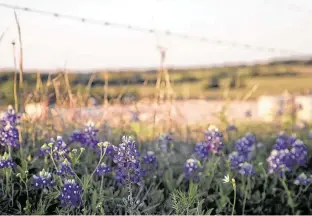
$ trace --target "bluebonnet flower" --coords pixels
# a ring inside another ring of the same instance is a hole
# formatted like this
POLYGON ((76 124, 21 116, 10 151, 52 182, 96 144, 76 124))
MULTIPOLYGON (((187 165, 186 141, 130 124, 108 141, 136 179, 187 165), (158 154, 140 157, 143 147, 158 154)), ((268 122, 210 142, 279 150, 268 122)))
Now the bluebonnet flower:
POLYGON ((20 118, 20 116, 16 114, 14 108, 13 110, 12 106, 9 106, 7 112, 4 113, 2 117, 1 122, 2 126, 0 130, 0 145, 5 146, 14 147, 12 148, 17 148, 20 146, 19 141, 19 132, 17 128, 18 121, 20 118))
POLYGON ((241 155, 245 157, 245 160, 249 160, 251 156, 251 154, 255 147, 256 140, 254 135, 253 134, 249 134, 239 139, 235 142, 235 150, 241 155))
POLYGON ((245 157, 245 156, 240 154, 236 151, 232 152, 229 156, 229 157, 231 168, 235 169, 239 169, 240 165, 240 164, 244 163, 246 158, 245 157))
POLYGON ((299 185, 306 185, 312 182, 312 177, 306 177, 308 176, 304 173, 301 173, 296 179, 294 182, 294 184, 299 185))
POLYGON ((286 149, 292 146, 292 144, 296 141, 297 137, 295 136, 287 136, 285 133, 281 132, 277 138, 276 141, 275 145, 272 147, 277 150, 286 149))
POLYGON ((170 134, 161 134, 157 139, 158 146, 161 151, 168 152, 170 151, 172 146, 169 146, 172 144, 172 140, 173 140, 171 136, 168 135, 170 134))
POLYGON ((143 175, 146 175, 151 173, 157 169, 158 167, 158 161, 156 156, 154 152, 152 151, 148 151, 144 157, 143 158, 143 167, 142 169, 143 175))
POLYGON ((294 158, 295 158, 296 162, 299 166, 305 166, 307 161, 307 148, 301 140, 296 140, 293 144, 292 146, 291 153, 294 158))
POLYGON ((77 207, 82 204, 82 198, 81 196, 83 192, 83 190, 81 186, 75 182, 76 181, 72 179, 70 180, 65 180, 65 183, 63 187, 62 186, 61 194, 59 198, 62 206, 75 207, 77 207))
POLYGON ((272 151, 271 154, 267 160, 269 164, 269 167, 268 172, 271 173, 277 172, 279 175, 283 176, 285 172, 290 171, 296 166, 305 166, 307 161, 307 148, 302 141, 298 139, 294 136, 289 137, 283 134, 280 134, 272 151))
POLYGON ((5 152, 4 155, 0 156, 0 169, 5 168, 12 168, 16 167, 16 163, 13 160, 11 156, 9 156, 9 154, 5 152))
POLYGON ((41 146, 39 153, 39 156, 49 155, 51 152, 52 151, 53 158, 57 160, 59 160, 63 158, 68 158, 69 151, 66 144, 61 136, 57 136, 56 140, 52 138, 51 139, 49 144, 45 144, 41 146))
POLYGON ((104 175, 110 173, 112 171, 110 167, 103 162, 103 163, 100 164, 97 168, 95 172, 96 175, 104 175))
POLYGON ((206 143, 200 142, 196 144, 195 147, 195 152, 197 156, 201 159, 207 158, 209 151, 206 143))
POLYGON ((201 167, 200 161, 199 161, 195 159, 188 159, 185 164, 184 167, 184 172, 185 178, 189 180, 193 180, 194 182, 198 182, 199 180, 200 169, 201 167))
POLYGON ((52 177, 51 173, 47 172, 43 169, 43 170, 39 172, 39 176, 35 175, 33 175, 33 182, 34 186, 38 188, 43 188, 41 189, 52 187, 56 185, 52 178, 52 177))
POLYGON ((224 146, 223 141, 223 136, 216 127, 211 125, 205 133, 204 132, 205 137, 204 142, 206 143, 207 147, 210 151, 214 153, 218 153, 222 151, 224 146))
POLYGON ((75 174, 71 166, 71 164, 67 159, 63 159, 65 160, 60 164, 59 169, 57 172, 57 174, 61 176, 72 175, 72 176, 75 175, 75 174))
POLYGON ((116 178, 118 184, 122 184, 135 183, 140 184, 140 179, 142 176, 142 172, 139 158, 140 154, 138 151, 134 141, 129 137, 123 136, 122 141, 122 142, 118 147, 117 152, 114 156, 113 160, 117 165, 115 178, 116 178))
POLYGON ((100 131, 94 126, 96 125, 92 122, 88 122, 86 125, 86 126, 82 132, 76 131, 72 134, 71 138, 71 142, 77 142, 86 147, 92 148, 96 148, 96 147, 99 142, 100 141, 96 138, 97 134, 100 131))
POLYGON ((243 175, 248 176, 256 175, 255 174, 255 172, 253 168, 253 165, 247 162, 243 162, 245 163, 241 163, 239 166, 239 170, 238 172, 243 175))
POLYGON ((291 170, 294 164, 294 160, 291 156, 290 151, 287 149, 278 150, 274 149, 275 150, 272 150, 270 155, 267 159, 268 165, 268 173, 272 174, 275 173, 276 173, 281 176, 284 176, 285 172, 287 172, 291 170))
POLYGON ((10 105, 9 105, 7 110, 8 111, 4 113, 1 120, 2 125, 4 126, 8 124, 12 125, 13 127, 17 126, 19 119, 20 121, 21 116, 15 112, 14 108, 10 105))

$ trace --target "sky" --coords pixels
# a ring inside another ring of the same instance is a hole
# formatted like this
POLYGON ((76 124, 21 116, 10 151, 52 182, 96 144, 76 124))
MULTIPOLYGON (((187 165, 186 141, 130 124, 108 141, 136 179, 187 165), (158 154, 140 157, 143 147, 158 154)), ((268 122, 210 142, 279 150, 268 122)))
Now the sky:
MULTIPOLYGON (((312 11, 312 0, 183 0, 23 0, 0 0, 0 3, 4 3, 75 16, 125 24, 147 28, 151 28, 220 40, 251 44, 257 46, 271 47, 282 50, 294 50, 294 54, 304 56, 312 54, 312 11), (289 6, 294 3, 301 8, 300 10, 289 6)), ((21 11, 16 11, 21 24, 24 53, 24 69, 60 69, 64 68, 85 70, 110 68, 119 69, 133 67, 158 67, 160 60, 160 55, 157 46, 162 46, 167 48, 166 65, 181 67, 188 66, 217 65, 227 63, 263 61, 276 57, 287 57, 288 53, 273 53, 219 45, 193 40, 187 40, 165 35, 160 33, 150 34, 103 26, 84 23, 21 11)), ((0 43, 0 68, 13 67, 13 57, 12 40, 18 41, 18 37, 13 10, 0 7, 0 34, 5 31, 4 37, 0 43)))

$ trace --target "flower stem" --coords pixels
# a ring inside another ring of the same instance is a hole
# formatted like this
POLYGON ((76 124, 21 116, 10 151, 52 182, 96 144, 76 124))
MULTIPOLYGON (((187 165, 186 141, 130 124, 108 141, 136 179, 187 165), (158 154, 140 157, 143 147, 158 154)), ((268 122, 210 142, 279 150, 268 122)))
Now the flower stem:
POLYGON ((231 215, 233 216, 234 214, 236 202, 236 184, 234 183, 232 183, 233 188, 234 192, 234 199, 232 207, 232 211, 231 215))
POLYGON ((283 186, 287 194, 288 200, 288 204, 291 208, 292 209, 292 213, 293 215, 295 211, 294 207, 295 205, 291 195, 291 193, 285 181, 285 178, 284 177, 280 179, 283 186))

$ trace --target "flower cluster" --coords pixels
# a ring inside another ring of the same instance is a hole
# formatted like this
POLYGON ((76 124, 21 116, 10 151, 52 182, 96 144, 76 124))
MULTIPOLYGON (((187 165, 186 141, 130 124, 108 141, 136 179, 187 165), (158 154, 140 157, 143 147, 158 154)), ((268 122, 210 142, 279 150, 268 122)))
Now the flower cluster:
POLYGON ((200 161, 199 161, 195 159, 188 159, 185 164, 184 167, 184 172, 185 178, 189 180, 193 180, 194 182, 198 182, 199 180, 200 170, 201 166, 200 161))
POLYGON ((214 153, 218 153, 222 151, 224 146, 223 141, 223 136, 215 126, 210 126, 206 132, 203 134, 205 135, 204 142, 209 150, 214 153))
POLYGON ((102 163, 96 168, 95 173, 95 174, 101 176, 99 175, 104 175, 110 173, 112 171, 110 167, 103 162, 104 163, 102 163))
POLYGON ((99 131, 95 126, 96 125, 92 122, 88 122, 86 125, 86 126, 82 132, 78 131, 73 132, 73 133, 71 136, 71 142, 77 142, 86 147, 93 148, 94 150, 99 142, 96 137, 99 131))
POLYGON ((299 185, 306 185, 311 183, 312 181, 312 176, 308 177, 307 176, 305 173, 301 173, 296 179, 294 182, 294 184, 299 185))
POLYGON ((17 148, 20 146, 19 139, 19 132, 17 128, 18 121, 20 118, 20 116, 15 113, 15 111, 12 106, 9 106, 7 112, 4 113, 1 120, 0 139, 0 145, 10 147, 17 148))
POLYGON ((209 150, 206 143, 202 142, 200 142, 196 144, 195 147, 195 152, 196 156, 200 158, 201 159, 207 158, 209 151, 209 150))
POLYGON ((40 156, 52 154, 54 159, 60 160, 60 159, 64 158, 68 158, 69 151, 67 147, 68 147, 61 136, 57 136, 56 140, 52 138, 51 139, 49 144, 45 144, 41 146, 39 153, 40 156))
POLYGON ((47 172, 43 169, 43 170, 39 172, 39 176, 35 175, 33 175, 33 182, 34 186, 38 188, 43 188, 41 189, 52 187, 56 185, 52 178, 52 177, 51 173, 47 172))
POLYGON ((62 206, 75 207, 79 206, 82 202, 82 198, 81 196, 83 191, 82 187, 75 182, 76 181, 72 179, 70 180, 65 180, 65 182, 63 187, 61 191, 61 194, 59 198, 62 206))
POLYGON ((255 148, 256 141, 256 137, 252 134, 247 134, 247 135, 237 140, 235 144, 235 151, 230 154, 229 157, 231 168, 238 171, 240 173, 244 175, 254 175, 255 173, 253 169, 253 165, 248 162, 251 159, 253 151, 255 148))
POLYGON ((4 155, 0 156, 0 169, 5 168, 14 168, 16 165, 13 161, 12 157, 8 155, 5 151, 4 155))
POLYGON ((139 158, 140 154, 138 151, 134 141, 129 137, 123 136, 122 141, 122 142, 118 147, 117 152, 114 156, 113 161, 117 164, 116 175, 116 179, 118 184, 123 185, 121 184, 135 183, 140 184, 140 181, 142 176, 142 172, 139 158))
POLYGON ((286 173, 284 172, 290 171, 296 166, 305 166, 307 161, 307 148, 301 140, 297 139, 294 137, 288 137, 283 134, 279 136, 273 150, 272 150, 270 155, 267 159, 268 165, 268 172, 271 173, 277 173, 281 176, 282 176, 286 173))
POLYGON ((144 168, 142 170, 143 174, 146 175, 153 172, 154 171, 158 168, 158 163, 155 153, 153 151, 149 151, 145 154, 147 155, 144 155, 143 160, 143 164, 144 168))
POLYGON ((75 174, 71 166, 71 164, 67 159, 63 159, 65 160, 60 164, 59 169, 57 172, 57 174, 61 176, 72 175, 72 176, 75 175, 75 174))

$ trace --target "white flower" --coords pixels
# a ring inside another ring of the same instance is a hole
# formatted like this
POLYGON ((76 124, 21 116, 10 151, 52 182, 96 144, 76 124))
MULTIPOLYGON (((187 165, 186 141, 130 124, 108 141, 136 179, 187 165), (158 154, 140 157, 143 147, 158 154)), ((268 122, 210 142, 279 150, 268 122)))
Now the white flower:
POLYGON ((223 182, 224 183, 229 183, 230 182, 230 178, 229 175, 225 175, 227 176, 224 176, 223 180, 222 178, 223 182))

